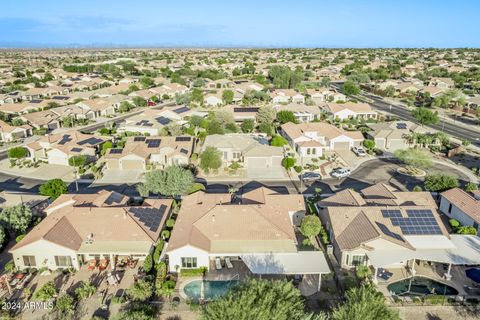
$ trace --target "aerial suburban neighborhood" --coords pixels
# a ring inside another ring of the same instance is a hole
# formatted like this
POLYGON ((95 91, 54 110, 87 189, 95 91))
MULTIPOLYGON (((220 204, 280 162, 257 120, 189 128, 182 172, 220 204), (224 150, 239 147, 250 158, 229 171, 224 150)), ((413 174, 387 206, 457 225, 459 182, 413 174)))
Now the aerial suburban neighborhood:
POLYGON ((338 46, 258 45, 143 46, 129 45, 11 45, 0 33, 0 319, 293 319, 304 320, 477 319, 480 315, 480 49, 457 46, 441 49, 418 45, 404 49, 401 44, 374 49, 338 46))

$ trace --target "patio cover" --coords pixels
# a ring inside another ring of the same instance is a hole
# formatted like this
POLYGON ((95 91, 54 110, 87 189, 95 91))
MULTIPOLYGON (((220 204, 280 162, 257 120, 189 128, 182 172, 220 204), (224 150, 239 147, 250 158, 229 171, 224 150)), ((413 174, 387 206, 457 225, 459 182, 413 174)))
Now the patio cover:
POLYGON ((453 245, 443 249, 439 248, 425 248, 413 250, 405 248, 382 250, 376 250, 367 253, 370 263, 375 267, 385 267, 392 264, 414 259, 457 265, 480 265, 480 238, 476 236, 466 235, 450 235, 451 239, 450 240, 453 245))
POLYGON ((295 253, 274 253, 256 254, 240 255, 244 262, 253 274, 282 274, 286 275, 291 274, 316 274, 331 273, 323 252, 317 251, 302 251, 295 253))

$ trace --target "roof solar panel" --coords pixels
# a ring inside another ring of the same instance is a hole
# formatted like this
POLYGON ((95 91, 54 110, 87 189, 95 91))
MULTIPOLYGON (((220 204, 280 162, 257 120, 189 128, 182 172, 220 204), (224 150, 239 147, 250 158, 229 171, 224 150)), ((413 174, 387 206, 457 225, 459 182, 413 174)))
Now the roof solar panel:
POLYGON ((60 141, 59 140, 58 144, 63 145, 72 140, 73 139, 69 136, 71 135, 64 135, 60 141))
POLYGON ((149 148, 156 148, 160 146, 161 140, 162 139, 151 139, 146 141, 148 149, 149 148))
POLYGON ((70 150, 73 152, 80 152, 83 150, 80 148, 75 148, 77 147, 73 148, 70 150))
POLYGON ((175 141, 180 142, 187 141, 191 141, 191 137, 177 137, 176 136, 175 141))
POLYGON ((160 124, 165 125, 169 124, 172 120, 168 118, 161 116, 154 119, 160 124))
POLYGON ((381 223, 376 222, 381 231, 386 235, 396 239, 400 241, 403 241, 403 238, 398 234, 389 230, 387 226, 381 223))
POLYGON ((385 218, 402 217, 401 211, 397 209, 382 209, 381 212, 383 217, 385 218))
POLYGON ((146 139, 146 137, 134 137, 134 141, 136 142, 145 141, 146 139))
POLYGON ((397 126, 396 124, 397 129, 407 129, 407 127, 406 123, 397 123, 397 126))
POLYGON ((259 110, 259 108, 257 107, 235 107, 234 110, 234 112, 239 112, 237 113, 246 112, 258 112, 259 110))
POLYGON ((78 145, 85 145, 83 144, 95 145, 100 143, 104 141, 103 140, 95 137, 92 137, 88 138, 79 142, 78 141, 78 145))
POLYGON ((122 149, 110 149, 110 152, 108 153, 113 154, 120 154, 122 153, 122 149))
POLYGON ((178 114, 188 112, 190 109, 187 107, 184 106, 173 110, 174 112, 178 114))

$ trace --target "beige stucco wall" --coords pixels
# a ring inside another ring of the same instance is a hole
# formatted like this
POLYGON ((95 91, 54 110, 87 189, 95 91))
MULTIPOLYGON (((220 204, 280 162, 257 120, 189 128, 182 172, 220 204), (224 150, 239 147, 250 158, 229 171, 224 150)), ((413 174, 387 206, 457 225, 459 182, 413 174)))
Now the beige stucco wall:
POLYGON ((49 269, 54 270, 58 268, 55 263, 55 256, 70 256, 72 260, 72 267, 77 269, 79 268, 77 258, 75 251, 65 247, 60 246, 51 242, 44 240, 40 240, 24 246, 12 252, 13 256, 13 260, 17 268, 23 269, 29 267, 24 265, 23 256, 35 256, 36 264, 35 268, 39 269, 45 267, 49 269))

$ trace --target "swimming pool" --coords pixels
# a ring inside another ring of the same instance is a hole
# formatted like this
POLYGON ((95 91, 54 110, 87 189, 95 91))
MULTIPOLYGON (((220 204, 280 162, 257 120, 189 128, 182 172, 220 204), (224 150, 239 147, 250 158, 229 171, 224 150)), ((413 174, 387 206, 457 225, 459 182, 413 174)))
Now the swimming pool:
POLYGON ((391 284, 387 286, 388 290, 396 295, 401 296, 422 296, 430 294, 443 295, 457 295, 458 291, 454 288, 443 283, 424 277, 417 276, 411 278, 405 279, 391 284))
POLYGON ((236 280, 223 281, 201 280, 195 280, 190 282, 184 286, 183 290, 186 296, 190 299, 195 301, 202 300, 212 300, 219 297, 224 295, 234 286, 240 281, 236 280))

